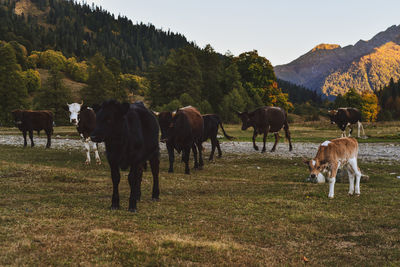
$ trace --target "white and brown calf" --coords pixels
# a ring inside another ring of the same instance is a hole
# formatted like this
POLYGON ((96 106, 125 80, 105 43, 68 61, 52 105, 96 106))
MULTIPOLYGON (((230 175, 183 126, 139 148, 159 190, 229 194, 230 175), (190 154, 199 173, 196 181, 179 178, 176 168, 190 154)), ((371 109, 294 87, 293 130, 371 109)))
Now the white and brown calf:
POLYGON ((329 190, 328 198, 334 198, 334 187, 336 180, 336 176, 337 172, 340 167, 345 167, 347 170, 349 178, 349 195, 354 195, 352 194, 360 195, 360 185, 361 173, 358 167, 357 161, 358 151, 358 143, 356 139, 348 137, 345 137, 323 142, 319 147, 318 151, 314 159, 305 161, 309 168, 310 172, 310 177, 314 179, 319 176, 322 172, 326 171, 328 172, 329 190), (355 186, 354 183, 354 175, 355 177, 355 186))

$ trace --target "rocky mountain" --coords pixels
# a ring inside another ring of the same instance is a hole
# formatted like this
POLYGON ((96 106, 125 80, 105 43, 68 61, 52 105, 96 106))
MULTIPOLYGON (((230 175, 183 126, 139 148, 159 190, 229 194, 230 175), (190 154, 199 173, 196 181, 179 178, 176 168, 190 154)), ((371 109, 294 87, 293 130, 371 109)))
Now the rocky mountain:
POLYGON ((320 44, 305 54, 290 63, 283 65, 274 66, 275 73, 278 78, 284 80, 309 88, 327 96, 334 96, 345 93, 350 88, 354 88, 359 92, 376 90, 388 83, 392 76, 395 80, 400 78, 400 26, 394 25, 376 35, 368 41, 360 40, 355 45, 351 45, 344 47, 332 44, 320 44))

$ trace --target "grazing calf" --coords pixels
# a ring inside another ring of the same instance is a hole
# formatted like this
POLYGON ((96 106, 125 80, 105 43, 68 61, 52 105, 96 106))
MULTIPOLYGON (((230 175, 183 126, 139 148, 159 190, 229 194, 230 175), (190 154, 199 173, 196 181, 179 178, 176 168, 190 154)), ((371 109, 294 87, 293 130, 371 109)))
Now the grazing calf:
POLYGON ((314 159, 305 161, 306 165, 309 167, 311 179, 315 179, 319 174, 325 171, 328 171, 329 190, 328 198, 334 198, 334 187, 336 180, 336 176, 338 169, 342 166, 347 168, 349 179, 349 195, 354 195, 352 194, 360 195, 360 183, 361 173, 358 167, 357 161, 358 151, 358 144, 357 139, 346 137, 323 142, 319 147, 318 151, 314 159), (354 175, 356 176, 355 187, 354 186, 354 175))
POLYGON ((333 110, 329 111, 329 115, 331 123, 332 124, 336 124, 342 131, 342 137, 346 137, 346 127, 349 126, 350 128, 349 135, 350 137, 353 131, 353 125, 357 123, 358 127, 358 138, 360 138, 360 128, 361 128, 363 132, 363 136, 365 136, 364 128, 363 127, 361 121, 361 113, 358 109, 354 108, 350 108, 348 107, 346 108, 340 108, 337 110, 333 110))
POLYGON ((29 132, 29 137, 31 141, 31 147, 35 146, 34 145, 33 138, 33 131, 37 131, 38 135, 41 130, 45 130, 47 137, 47 141, 46 148, 50 148, 51 144, 51 136, 53 133, 53 112, 46 110, 39 111, 23 110, 13 110, 12 114, 16 125, 23 134, 24 142, 24 147, 27 147, 26 133, 29 132))
POLYGON ((263 148, 261 152, 263 154, 266 150, 266 139, 269 131, 275 134, 275 142, 271 152, 274 152, 279 139, 279 131, 284 127, 285 135, 289 142, 289 151, 292 151, 291 137, 287 120, 287 114, 284 109, 279 107, 274 107, 266 106, 257 109, 251 112, 236 112, 242 121, 242 130, 245 130, 250 127, 254 127, 253 138, 252 137, 254 150, 258 150, 258 146, 255 144, 255 140, 258 134, 264 134, 263 139, 263 148))
POLYGON ((99 108, 95 108, 96 112, 96 125, 95 129, 92 133, 91 138, 94 142, 105 142, 106 152, 107 158, 110 166, 113 185, 113 191, 111 209, 119 209, 120 206, 118 186, 120 181, 120 169, 125 169, 130 168, 128 179, 130 187, 129 211, 133 212, 137 212, 137 203, 140 199, 141 195, 141 183, 143 171, 143 164, 148 160, 150 164, 153 177, 153 183, 152 200, 159 200, 159 143, 158 138, 159 132, 159 128, 156 117, 147 109, 142 102, 136 102, 133 104, 124 103, 122 104, 114 100, 110 100, 103 103, 99 108))
MULTIPOLYGON (((85 164, 90 164, 91 160, 90 155, 90 136, 95 128, 96 122, 96 115, 92 108, 85 106, 82 100, 81 104, 77 103, 67 104, 66 108, 70 113, 70 122, 76 126, 77 126, 77 130, 82 139, 84 146, 86 150, 86 159, 85 164)), ((96 162, 97 164, 101 164, 101 160, 98 151, 98 143, 92 141, 92 150, 94 151, 96 162)))
POLYGON ((227 135, 223 127, 222 122, 220 118, 217 114, 205 114, 207 115, 203 115, 204 127, 203 137, 202 141, 204 142, 208 140, 209 139, 211 139, 212 150, 209 158, 210 162, 213 159, 216 147, 218 150, 218 157, 222 157, 222 152, 220 146, 220 144, 217 138, 218 131, 218 127, 220 126, 225 137, 229 140, 235 139, 234 138, 234 137, 227 135))
POLYGON ((188 106, 189 107, 180 108, 175 112, 154 112, 158 117, 159 123, 161 130, 161 141, 166 142, 169 158, 169 173, 173 172, 174 154, 174 149, 180 153, 182 150, 182 158, 185 164, 185 174, 190 174, 189 163, 190 150, 192 149, 193 151, 195 163, 193 164, 195 169, 200 168, 204 165, 202 155, 202 149, 203 131, 204 127, 203 118, 198 110, 194 107, 188 106), (199 163, 197 160, 197 149, 199 153, 199 163))

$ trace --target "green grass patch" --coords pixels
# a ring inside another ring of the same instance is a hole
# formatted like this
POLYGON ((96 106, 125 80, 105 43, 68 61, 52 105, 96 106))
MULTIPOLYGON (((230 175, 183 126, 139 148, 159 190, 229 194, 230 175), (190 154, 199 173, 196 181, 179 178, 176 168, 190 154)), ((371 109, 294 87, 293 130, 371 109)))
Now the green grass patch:
POLYGON ((175 174, 167 173, 168 162, 166 154, 162 153, 160 178, 161 202, 151 202, 152 179, 149 171, 144 174, 142 185, 142 201, 138 204, 139 212, 135 214, 128 213, 129 186, 127 180, 127 172, 122 172, 120 187, 121 210, 110 211, 112 187, 108 165, 103 154, 104 165, 84 166, 84 152, 37 148, 29 149, 0 145, 0 265, 96 265, 149 266, 168 265, 181 266, 192 265, 245 266, 304 265, 303 256, 308 257, 310 265, 348 265, 375 266, 400 264, 400 179, 395 179, 400 173, 400 165, 360 164, 361 170, 370 176, 370 181, 361 184, 361 197, 347 197, 348 184, 335 184, 335 199, 328 200, 328 184, 317 185, 303 182, 308 172, 299 159, 291 160, 269 158, 268 153, 242 156, 228 154, 212 163, 206 162, 204 170, 198 171, 193 170, 191 175, 184 175, 184 165, 177 160, 175 174))

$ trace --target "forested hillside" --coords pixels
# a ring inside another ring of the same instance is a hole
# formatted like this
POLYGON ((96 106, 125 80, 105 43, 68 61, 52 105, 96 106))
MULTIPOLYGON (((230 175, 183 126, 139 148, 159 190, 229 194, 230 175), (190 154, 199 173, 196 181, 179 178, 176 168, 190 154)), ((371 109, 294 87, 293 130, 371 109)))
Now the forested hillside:
POLYGON ((272 66, 269 60, 259 55, 256 50, 242 53, 238 56, 218 54, 210 45, 200 48, 188 42, 183 35, 161 31, 150 25, 135 25, 125 17, 116 18, 107 11, 99 7, 78 4, 72 1, 56 0, 0 0, 0 61, 3 62, 0 80, 0 94, 2 98, 0 105, 0 123, 11 124, 11 109, 48 109, 54 111, 57 125, 67 123, 66 113, 62 107, 66 102, 83 100, 86 104, 91 105, 112 98, 121 101, 132 101, 136 99, 145 99, 148 105, 157 110, 174 110, 179 107, 190 105, 197 107, 202 113, 217 113, 227 122, 238 122, 236 111, 251 110, 264 105, 280 106, 291 112, 299 102, 314 107, 313 113, 317 113, 315 101, 321 102, 319 97, 313 92, 282 81, 278 83, 272 66))
POLYGON ((317 46, 308 52, 288 64, 275 66, 275 71, 278 78, 309 88, 332 99, 339 94, 343 95, 353 87, 358 93, 375 91, 389 83, 391 77, 398 79, 400 75, 400 26, 395 25, 373 36, 369 41, 360 40, 356 44, 343 47, 336 45, 322 44, 317 46))
POLYGON ((42 51, 49 49, 61 51, 67 57, 74 56, 81 60, 90 58, 98 52, 107 58, 115 58, 121 62, 121 67, 124 72, 146 71, 150 66, 163 63, 171 50, 187 46, 194 46, 193 43, 189 43, 183 35, 157 29, 152 25, 134 24, 128 18, 121 16, 116 17, 100 7, 81 4, 66 0, 0 0, 0 40, 8 41, 16 41, 25 46, 29 53, 33 50, 42 51))

